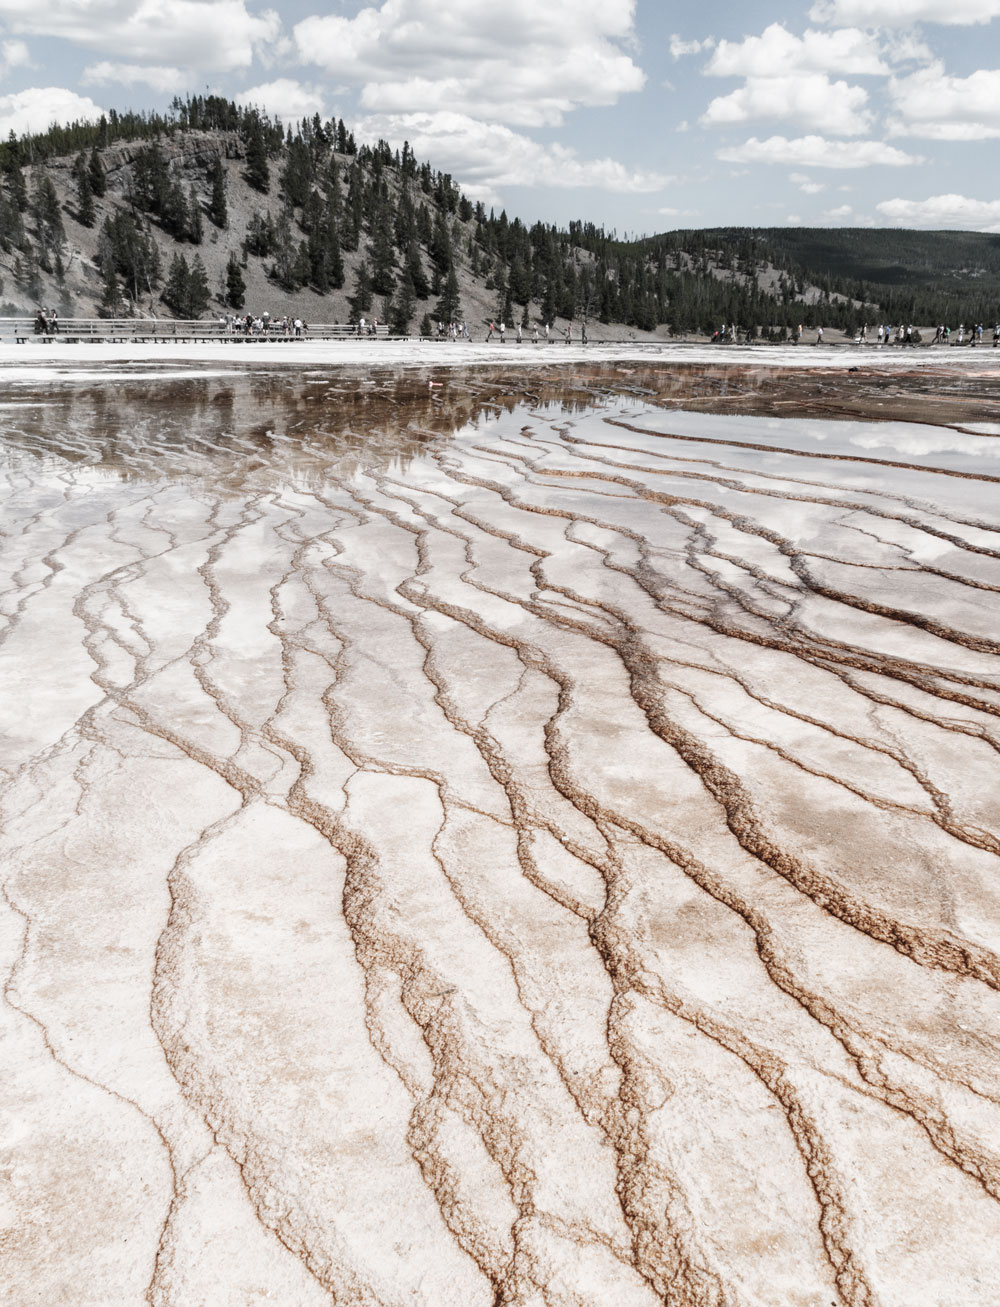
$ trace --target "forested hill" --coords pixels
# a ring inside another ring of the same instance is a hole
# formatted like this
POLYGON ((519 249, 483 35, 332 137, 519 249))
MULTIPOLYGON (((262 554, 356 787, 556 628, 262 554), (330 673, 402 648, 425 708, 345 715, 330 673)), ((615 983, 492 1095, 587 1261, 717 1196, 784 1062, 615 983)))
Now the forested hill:
POLYGON ((781 297, 802 295, 810 285, 822 292, 877 305, 891 321, 944 322, 961 318, 995 322, 1000 311, 1000 235, 979 232, 854 228, 731 228, 674 231, 640 242, 652 258, 677 258, 677 254, 761 280, 761 272, 781 297))
POLYGON ((289 126, 215 96, 176 99, 166 114, 111 113, 97 123, 75 123, 0 144, 0 308, 9 315, 51 305, 65 315, 201 316, 229 311, 296 315, 317 323, 377 317, 399 331, 432 331, 436 321, 589 322, 609 336, 643 332, 708 332, 725 321, 779 335, 799 322, 851 329, 863 321, 995 321, 1000 238, 972 233, 737 228, 673 232, 628 243, 583 220, 563 229, 496 213, 468 200, 450 176, 383 142, 358 142, 343 121, 311 119, 289 126))

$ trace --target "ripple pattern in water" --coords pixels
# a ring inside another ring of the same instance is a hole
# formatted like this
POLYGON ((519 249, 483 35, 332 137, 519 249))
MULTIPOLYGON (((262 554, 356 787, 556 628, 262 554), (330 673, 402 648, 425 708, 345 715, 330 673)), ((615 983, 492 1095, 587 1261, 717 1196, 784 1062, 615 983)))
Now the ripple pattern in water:
POLYGON ((963 1307, 1000 1301, 1000 870, 997 437, 941 427, 673 413, 621 392, 577 402, 384 389, 372 414, 331 383, 241 379, 177 391, 164 382, 23 398, 3 411, 3 901, 0 916, 6 1193, 0 1204, 6 1302, 480 1306, 963 1307))

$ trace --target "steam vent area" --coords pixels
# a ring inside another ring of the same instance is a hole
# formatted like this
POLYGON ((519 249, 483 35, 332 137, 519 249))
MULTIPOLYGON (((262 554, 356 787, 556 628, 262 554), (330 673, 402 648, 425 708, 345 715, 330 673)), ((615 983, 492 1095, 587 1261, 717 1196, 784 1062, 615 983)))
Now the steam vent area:
POLYGON ((0 1301, 18 1307, 842 1307, 998 1307, 1000 1280, 1000 366, 979 362, 856 369, 647 362, 436 368, 101 366, 8 372, 1 409, 0 978, 0 1301))

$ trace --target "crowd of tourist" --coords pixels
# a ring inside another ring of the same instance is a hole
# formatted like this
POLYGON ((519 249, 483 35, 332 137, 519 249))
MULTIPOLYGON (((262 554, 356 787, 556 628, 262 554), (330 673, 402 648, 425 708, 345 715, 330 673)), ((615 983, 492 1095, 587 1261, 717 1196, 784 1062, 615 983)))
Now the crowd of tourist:
POLYGON ((35 335, 52 334, 57 334, 60 330, 58 314, 55 310, 46 308, 39 308, 34 321, 34 331, 35 335))
MULTIPOLYGON (((922 335, 913 324, 891 324, 881 323, 873 330, 865 323, 853 331, 853 342, 858 345, 873 344, 879 346, 913 346, 921 343, 922 335)), ((982 346, 989 330, 981 323, 968 326, 961 322, 955 332, 947 325, 937 325, 931 344, 982 346)), ((757 331, 753 326, 745 329, 734 324, 722 324, 711 336, 712 343, 751 344, 757 339, 757 331)), ((805 329, 800 323, 796 328, 765 329, 764 336, 769 340, 789 340, 794 344, 801 344, 805 329)), ((1000 348, 1000 321, 992 329, 993 348, 1000 348)), ((825 337, 824 328, 820 325, 816 330, 815 345, 823 345, 825 337)))
POLYGON ((275 318, 266 312, 258 316, 248 313, 244 315, 227 314, 219 319, 220 324, 228 334, 240 334, 248 336, 268 335, 290 337, 303 337, 308 331, 308 325, 299 317, 292 318, 287 315, 275 318))

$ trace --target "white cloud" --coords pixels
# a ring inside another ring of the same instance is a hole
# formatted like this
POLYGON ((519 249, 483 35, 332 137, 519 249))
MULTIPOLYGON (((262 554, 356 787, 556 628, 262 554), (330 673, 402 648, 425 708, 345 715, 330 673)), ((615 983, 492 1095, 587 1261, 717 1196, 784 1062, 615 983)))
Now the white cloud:
POLYGON ((361 105, 376 113, 447 112, 456 110, 515 125, 558 125, 573 108, 614 104, 623 94, 641 89, 646 77, 619 43, 633 38, 634 0, 507 0, 501 5, 484 5, 477 0, 383 0, 381 6, 364 8, 356 16, 318 15, 299 22, 293 31, 301 60, 320 65, 342 81, 362 85, 361 105))
POLYGON ((230 71, 250 66, 255 50, 278 39, 281 18, 269 9, 255 15, 248 11, 244 0, 45 0, 0 0, 0 15, 16 33, 62 38, 82 47, 140 61, 170 62, 188 68, 230 71))
POLYGON ((913 31, 894 31, 885 34, 886 38, 885 50, 889 61, 896 65, 907 63, 931 63, 935 56, 930 47, 913 31))
POLYGON ((749 77, 744 86, 711 101, 699 122, 706 126, 721 127, 768 119, 791 120, 801 128, 813 128, 839 135, 850 135, 870 130, 872 115, 865 107, 869 96, 864 89, 841 81, 833 83, 824 73, 799 73, 788 76, 749 77))
POLYGON ((854 213, 851 205, 845 204, 826 211, 822 216, 824 221, 840 221, 849 217, 854 213))
POLYGON ((833 25, 860 24, 867 27, 907 27, 923 22, 947 25, 971 25, 985 23, 1000 15, 1000 0, 930 0, 816 0, 809 13, 813 20, 833 25))
POLYGON ((879 165, 886 166, 905 166, 924 162, 920 156, 914 156, 881 142, 857 140, 833 141, 814 135, 791 139, 779 135, 763 140, 751 138, 738 147, 720 149, 715 156, 724 162, 780 164, 793 167, 847 169, 879 165))
POLYGON ((372 140, 382 137, 398 147, 407 139, 416 156, 453 175, 473 198, 495 200, 502 186, 545 186, 561 188, 594 188, 622 193, 651 193, 661 190, 675 179, 660 173, 629 169, 613 158, 581 160, 573 150, 559 144, 542 145, 502 124, 482 122, 457 112, 396 114, 367 116, 355 125, 360 138, 372 140))
MULTIPOLYGON (((801 191, 806 194, 812 195, 821 193, 828 189, 826 184, 812 181, 806 177, 802 177, 797 183, 801 191)), ((791 180, 795 181, 796 177, 793 173, 791 180)))
POLYGON ((703 50, 712 48, 715 43, 714 38, 710 37, 703 40, 695 40, 685 41, 676 34, 670 36, 669 49, 672 58, 676 61, 683 57, 699 53, 703 50))
POLYGON ((262 108, 271 115, 280 118, 287 124, 305 118, 311 118, 316 114, 325 115, 323 94, 315 88, 287 78, 280 79, 239 92, 234 97, 238 104, 262 108))
POLYGON ((11 130, 16 134, 43 132, 54 123, 67 124, 77 120, 97 121, 105 111, 93 101, 65 88, 31 88, 0 97, 0 133, 4 138, 11 130))
POLYGON ((778 74, 785 76, 801 72, 834 72, 844 75, 884 75, 890 71, 882 57, 875 36, 855 28, 846 28, 832 32, 806 31, 802 37, 796 36, 779 23, 773 23, 759 36, 748 36, 742 42, 720 41, 704 70, 707 75, 727 77, 770 77, 778 74))
POLYGON ((80 77, 83 84, 109 85, 147 85, 157 92, 178 94, 184 91, 186 84, 186 76, 180 69, 173 67, 119 63, 104 61, 87 66, 80 77))
POLYGON ((0 74, 5 74, 15 68, 24 68, 33 67, 28 46, 22 40, 4 40, 0 46, 0 74))
POLYGON ((795 214, 788 214, 785 219, 786 225, 801 225, 802 221, 801 215, 795 214))
POLYGON ((901 78, 894 78, 889 82, 888 92, 892 108, 889 120, 891 136, 915 136, 927 139, 968 141, 1000 137, 1000 70, 979 70, 964 78, 947 76, 940 62, 901 78))
POLYGON ((876 204, 877 211, 893 225, 924 228, 982 230, 1000 233, 1000 200, 988 201, 975 200, 956 194, 942 194, 919 201, 897 198, 876 204))

